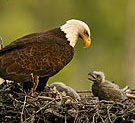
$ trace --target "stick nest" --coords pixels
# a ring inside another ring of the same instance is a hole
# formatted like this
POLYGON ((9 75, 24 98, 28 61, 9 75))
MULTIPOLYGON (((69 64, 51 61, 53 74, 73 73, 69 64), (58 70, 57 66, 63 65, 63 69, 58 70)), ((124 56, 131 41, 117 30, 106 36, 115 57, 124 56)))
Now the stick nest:
MULTIPOLYGON (((61 93, 56 90, 49 87, 49 86, 45 88, 45 90, 39 94, 35 93, 33 94, 31 93, 27 94, 23 92, 22 87, 20 84, 9 82, 4 82, 4 83, 0 85, 0 122, 3 123, 57 123, 130 123, 135 122, 135 99, 133 98, 128 99, 122 102, 117 102, 99 101, 97 98, 93 97, 91 93, 85 93, 81 91, 78 92, 81 98, 81 100, 80 101, 72 99, 71 97, 67 96, 63 93, 61 93)), ((134 91, 130 91, 129 96, 130 94, 131 96, 134 91)))

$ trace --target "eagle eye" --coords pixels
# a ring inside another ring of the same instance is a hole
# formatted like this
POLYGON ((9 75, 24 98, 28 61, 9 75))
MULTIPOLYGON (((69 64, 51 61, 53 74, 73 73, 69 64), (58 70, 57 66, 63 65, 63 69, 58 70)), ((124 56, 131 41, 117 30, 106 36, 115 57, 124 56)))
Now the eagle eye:
POLYGON ((89 37, 88 31, 84 30, 84 34, 88 36, 89 37))

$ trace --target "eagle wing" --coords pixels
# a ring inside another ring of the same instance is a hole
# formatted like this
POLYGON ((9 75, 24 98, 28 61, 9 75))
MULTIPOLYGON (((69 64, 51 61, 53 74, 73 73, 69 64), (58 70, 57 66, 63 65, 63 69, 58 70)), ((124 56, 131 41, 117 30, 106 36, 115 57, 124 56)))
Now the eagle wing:
POLYGON ((61 70, 64 66, 70 62, 73 56, 73 48, 69 45, 67 41, 57 37, 51 36, 47 36, 43 34, 39 35, 35 34, 37 35, 31 36, 26 36, 15 41, 1 50, 0 53, 0 72, 4 72, 2 73, 4 74, 0 75, 2 77, 8 74, 15 75, 27 75, 32 73, 41 76, 48 76, 48 77, 52 76, 61 70))

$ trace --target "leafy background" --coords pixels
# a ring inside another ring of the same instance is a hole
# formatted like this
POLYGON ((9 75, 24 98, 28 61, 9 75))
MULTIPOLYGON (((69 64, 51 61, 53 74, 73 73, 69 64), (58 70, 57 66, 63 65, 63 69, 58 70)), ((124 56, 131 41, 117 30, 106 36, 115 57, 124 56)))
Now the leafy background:
POLYGON ((18 38, 22 36, 30 33, 43 31, 55 28, 63 24, 68 20, 73 18, 75 19, 79 19, 87 23, 90 27, 92 35, 91 37, 92 41, 92 45, 90 49, 84 49, 82 41, 78 39, 78 42, 75 48, 75 55, 71 63, 66 66, 63 70, 49 80, 49 84, 55 81, 61 81, 76 89, 89 89, 91 83, 86 79, 88 78, 87 74, 91 71, 97 70, 98 71, 104 71, 105 75, 108 80, 114 80, 121 88, 128 84, 131 88, 135 87, 134 81, 135 82, 135 34, 135 0, 120 0, 116 1, 112 0, 66 0, 22 0, 0 0, 0 34, 2 37, 5 45, 6 45, 18 38))

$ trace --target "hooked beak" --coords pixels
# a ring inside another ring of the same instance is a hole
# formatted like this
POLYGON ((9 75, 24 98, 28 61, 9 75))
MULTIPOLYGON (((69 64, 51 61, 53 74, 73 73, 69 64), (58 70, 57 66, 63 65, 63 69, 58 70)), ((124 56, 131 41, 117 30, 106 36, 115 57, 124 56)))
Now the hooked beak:
POLYGON ((91 40, 90 37, 87 36, 83 34, 84 35, 81 35, 82 40, 84 41, 84 48, 89 48, 91 44, 91 40))

